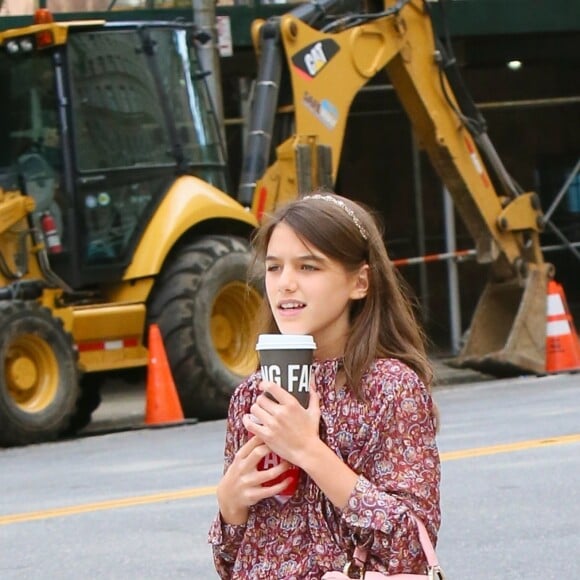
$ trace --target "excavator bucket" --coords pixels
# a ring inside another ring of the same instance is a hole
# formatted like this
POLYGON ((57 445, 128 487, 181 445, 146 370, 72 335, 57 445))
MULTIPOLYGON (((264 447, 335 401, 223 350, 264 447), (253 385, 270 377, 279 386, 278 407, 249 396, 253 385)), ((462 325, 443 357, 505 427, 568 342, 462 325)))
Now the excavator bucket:
POLYGON ((466 344, 458 356, 451 362, 455 366, 466 367, 497 376, 512 376, 520 374, 542 374, 546 373, 545 356, 546 334, 546 302, 548 275, 547 268, 539 267, 530 271, 523 286, 517 278, 500 282, 490 281, 484 290, 473 317, 466 344))

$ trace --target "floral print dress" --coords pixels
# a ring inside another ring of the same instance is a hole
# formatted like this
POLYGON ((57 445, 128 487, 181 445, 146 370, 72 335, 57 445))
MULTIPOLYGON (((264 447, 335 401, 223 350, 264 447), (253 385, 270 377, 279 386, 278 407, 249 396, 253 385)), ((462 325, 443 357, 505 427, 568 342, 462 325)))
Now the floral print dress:
MULTIPOLYGON (((217 573, 224 579, 296 579, 319 580, 327 570, 342 570, 357 543, 368 548, 367 569, 389 574, 404 573, 424 573, 426 565, 415 525, 410 517, 411 511, 423 521, 434 544, 440 523, 439 491, 440 473, 432 399, 426 387, 409 367, 396 359, 378 359, 363 378, 364 400, 357 400, 347 388, 335 389, 335 381, 341 362, 338 358, 314 362, 314 375, 321 406, 320 437, 359 477, 345 508, 341 510, 334 506, 310 478, 303 472, 297 491, 287 503, 281 504, 274 498, 266 499, 251 507, 248 521, 242 525, 226 525, 218 514, 209 531, 217 573)), ((230 465, 236 452, 248 439, 242 420, 259 394, 260 373, 255 373, 237 388, 230 403, 225 449, 225 470, 230 465)))

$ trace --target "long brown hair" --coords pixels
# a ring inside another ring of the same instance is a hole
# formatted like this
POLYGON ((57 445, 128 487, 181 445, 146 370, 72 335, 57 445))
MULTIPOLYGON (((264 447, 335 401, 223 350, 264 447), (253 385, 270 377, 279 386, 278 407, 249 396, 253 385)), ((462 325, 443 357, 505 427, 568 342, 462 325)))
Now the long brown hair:
MULTIPOLYGON (((265 219, 262 226, 255 232, 252 241, 255 254, 254 265, 262 268, 257 276, 264 276, 263 266, 269 242, 274 229, 280 222, 288 225, 301 240, 317 249, 329 258, 343 265, 347 272, 356 272, 364 263, 369 265, 369 288, 366 297, 351 303, 350 318, 351 326, 345 349, 343 362, 347 383, 357 396, 361 396, 360 387, 361 380, 376 358, 397 358, 414 370, 428 388, 431 383, 433 374, 426 352, 424 335, 416 319, 411 302, 407 297, 406 284, 389 259, 383 240, 381 224, 373 214, 360 204, 335 194, 317 191, 312 195, 290 202, 265 219)), ((261 315, 259 332, 272 333, 280 332, 265 298, 261 315)))

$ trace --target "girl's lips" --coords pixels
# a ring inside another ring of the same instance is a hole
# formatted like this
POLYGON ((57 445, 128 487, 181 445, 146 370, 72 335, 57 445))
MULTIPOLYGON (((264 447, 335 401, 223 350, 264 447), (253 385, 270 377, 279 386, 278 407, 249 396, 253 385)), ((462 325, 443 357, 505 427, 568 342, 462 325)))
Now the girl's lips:
POLYGON ((285 299, 278 302, 276 307, 277 311, 281 316, 288 317, 293 317, 302 312, 307 305, 303 302, 298 300, 292 299, 285 299))
POLYGON ((286 310, 291 309, 300 309, 306 306, 303 302, 296 300, 285 300, 278 302, 277 307, 280 309, 286 310))
POLYGON ((303 312, 304 308, 305 307, 295 308, 286 308, 286 309, 278 307, 277 310, 278 315, 284 317, 288 318, 291 317, 295 317, 299 315, 303 312))

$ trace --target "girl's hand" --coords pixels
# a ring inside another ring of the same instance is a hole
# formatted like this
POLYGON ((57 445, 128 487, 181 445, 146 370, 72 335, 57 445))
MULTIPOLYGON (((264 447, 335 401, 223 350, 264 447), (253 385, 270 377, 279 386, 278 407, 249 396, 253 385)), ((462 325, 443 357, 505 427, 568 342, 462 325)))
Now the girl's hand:
POLYGON ((246 429, 262 440, 272 451, 300 468, 305 455, 312 444, 319 441, 319 430, 320 414, 319 397, 312 383, 310 389, 310 398, 308 408, 304 409, 294 397, 280 386, 272 382, 262 381, 259 386, 262 393, 253 405, 250 410, 256 421, 247 415, 243 419, 246 429), (272 396, 276 401, 272 400, 267 394, 272 396))
POLYGON ((217 487, 217 498, 220 512, 224 522, 230 524, 242 524, 246 522, 248 517, 249 507, 266 498, 271 497, 282 492, 290 482, 292 478, 286 478, 281 482, 271 486, 263 487, 262 484, 276 478, 290 467, 289 462, 283 461, 278 465, 263 471, 258 471, 257 467, 260 460, 268 454, 270 450, 259 437, 251 437, 237 452, 217 487))

